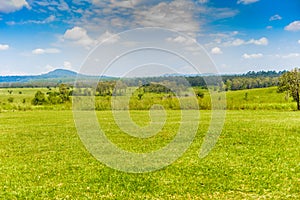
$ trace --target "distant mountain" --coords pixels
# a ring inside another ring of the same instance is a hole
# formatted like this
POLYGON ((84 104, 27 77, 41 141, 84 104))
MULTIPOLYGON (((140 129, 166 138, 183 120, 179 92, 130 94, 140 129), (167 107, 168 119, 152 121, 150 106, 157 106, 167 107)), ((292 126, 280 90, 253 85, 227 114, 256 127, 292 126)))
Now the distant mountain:
POLYGON ((39 77, 44 78, 58 78, 73 77, 77 77, 78 73, 70 70, 60 69, 56 69, 56 70, 49 72, 45 74, 39 75, 39 77))
MULTIPOLYGON (((92 76, 80 74, 76 72, 70 70, 60 69, 56 69, 56 70, 48 72, 49 73, 39 75, 35 75, 17 76, 0 76, 0 83, 38 83, 36 82, 42 83, 40 82, 47 83, 62 83, 60 82, 69 83, 74 83, 75 80, 86 81, 97 80, 100 78, 97 76, 92 76)), ((102 78, 109 79, 113 77, 109 77, 103 76, 102 78)))

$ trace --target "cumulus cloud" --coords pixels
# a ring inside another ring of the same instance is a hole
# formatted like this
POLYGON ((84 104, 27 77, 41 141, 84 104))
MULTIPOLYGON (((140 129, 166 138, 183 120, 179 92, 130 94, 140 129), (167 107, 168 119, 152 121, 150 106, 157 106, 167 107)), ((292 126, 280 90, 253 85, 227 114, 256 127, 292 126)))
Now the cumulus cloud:
POLYGON ((32 49, 32 54, 38 55, 45 54, 55 54, 60 53, 60 50, 58 49, 52 48, 44 49, 38 48, 33 50, 32 49))
POLYGON ((299 31, 300 29, 300 21, 295 21, 291 23, 284 28, 285 30, 290 31, 299 31))
POLYGON ((97 42, 91 38, 90 37, 87 33, 87 31, 83 28, 76 26, 71 29, 66 30, 66 31, 63 37, 65 39, 71 41, 76 44, 82 46, 89 48, 90 47, 96 44, 97 42))
POLYGON ((116 42, 120 39, 119 35, 114 34, 108 31, 107 31, 100 35, 97 39, 93 39, 93 38, 89 36, 87 30, 81 27, 76 26, 71 29, 68 29, 65 33, 63 37, 63 39, 70 41, 75 44, 81 46, 85 47, 85 48, 89 49, 98 44, 99 43, 103 42, 107 44, 111 44, 116 42))
POLYGON ((300 44, 300 40, 298 40, 298 44, 300 44))
POLYGON ((242 57, 245 59, 255 59, 263 57, 263 54, 260 53, 256 54, 249 54, 245 53, 245 55, 244 53, 242 57))
POLYGON ((89 0, 92 4, 92 9, 84 10, 80 19, 76 21, 76 25, 84 28, 89 31, 97 32, 100 29, 95 29, 101 24, 102 29, 121 31, 125 29, 131 28, 154 27, 158 27, 170 29, 182 32, 196 39, 198 33, 202 30, 202 24, 208 23, 208 21, 212 21, 232 17, 238 14, 238 9, 222 8, 218 7, 218 8, 205 5, 209 0, 167 0, 169 1, 154 0, 89 0), (203 16, 200 19, 199 16, 203 16))
POLYGON ((262 45, 266 46, 264 45, 268 45, 268 39, 264 37, 261 38, 257 40, 253 39, 252 39, 247 42, 249 44, 262 45))
POLYGON ((238 4, 242 4, 246 5, 258 2, 260 0, 238 0, 237 3, 238 4))
POLYGON ((0 44, 0 51, 8 50, 10 48, 9 45, 5 44, 0 44))
POLYGON ((247 43, 243 40, 241 39, 236 39, 230 42, 226 43, 226 46, 240 46, 245 44, 247 43))
POLYGON ((1 1, 0 2, 0 12, 7 13, 9 13, 14 12, 23 8, 24 7, 30 8, 30 7, 26 0, 3 0, 1 1))
POLYGON ((277 14, 272 16, 271 16, 269 20, 270 21, 280 20, 283 18, 279 15, 277 14))
POLYGON ((222 54, 223 53, 221 49, 219 47, 215 47, 211 49, 211 54, 222 54))

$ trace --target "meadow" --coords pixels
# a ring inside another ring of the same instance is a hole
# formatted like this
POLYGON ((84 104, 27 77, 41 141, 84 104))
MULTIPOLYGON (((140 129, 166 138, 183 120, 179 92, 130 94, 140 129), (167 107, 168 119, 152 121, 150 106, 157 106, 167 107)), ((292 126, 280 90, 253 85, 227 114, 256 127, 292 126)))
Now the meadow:
MULTIPOLYGON (((1 145, 0 152, 0 199, 98 199, 102 198, 111 199, 241 199, 300 199, 300 160, 299 153, 300 149, 299 112, 265 111, 227 111, 225 127, 217 144, 211 153, 203 159, 198 158, 198 154, 209 123, 210 111, 201 111, 201 121, 199 129, 192 145, 175 163, 161 170, 155 172, 142 174, 135 174, 120 172, 107 167, 96 160, 91 155, 85 148, 77 135, 71 111, 29 111, 25 112, 6 112, 0 114, 0 141, 1 145)), ((112 128, 108 135, 111 139, 122 147, 126 147, 135 151, 143 151, 143 142, 137 143, 133 140, 122 140, 125 136, 118 129, 112 128)), ((157 145, 161 146, 165 145, 165 139, 172 138, 173 131, 170 127, 163 133, 159 134, 155 140, 157 145)), ((111 114, 107 111, 98 111, 96 115, 109 125, 103 128, 108 130, 111 126, 111 114)), ((146 115, 147 111, 133 111, 132 116, 146 115)), ((178 111, 169 111, 171 115, 176 115, 178 111)), ((137 118, 142 121, 148 118, 137 118)))
MULTIPOLYGON (((277 87, 270 87, 268 88, 252 89, 244 90, 230 91, 226 92, 226 98, 227 110, 285 110, 287 111, 296 110, 296 103, 292 99, 284 93, 277 93, 277 87)), ((36 92, 39 91, 46 93, 50 91, 58 91, 58 88, 51 88, 51 90, 44 88, 15 88, 11 89, 3 88, 0 91, 0 111, 13 110, 70 110, 72 109, 72 103, 68 103, 52 105, 47 105, 33 106, 31 102, 36 92), (10 94, 9 91, 13 91, 10 94)), ((131 109, 136 110, 147 110, 154 104, 160 104, 165 107, 165 109, 177 110, 181 109, 176 98, 168 98, 169 95, 161 94, 148 94, 146 93, 140 101, 136 96, 131 103, 131 109)), ((111 110, 111 98, 107 96, 106 97, 98 96, 95 99, 95 110, 111 110)), ((211 101, 210 94, 207 90, 201 89, 197 89, 203 92, 204 97, 198 99, 199 103, 199 108, 202 110, 207 110, 211 109, 211 101)), ((188 101, 190 97, 181 97, 188 101)))
MULTIPOLYGON (((300 112, 293 111, 296 104, 282 94, 278 94, 274 88, 234 91, 227 92, 227 102, 230 109, 226 111, 226 119, 223 131, 216 145, 207 157, 200 159, 199 152, 210 121, 210 110, 200 110, 201 119, 197 134, 190 148, 174 163, 160 170, 150 173, 138 174, 121 172, 110 168, 96 160, 86 149, 77 134, 71 109, 71 105, 39 106, 32 106, 30 102, 37 88, 27 89, 13 89, 12 95, 5 89, 1 89, 0 135, 0 199, 300 199, 300 128, 300 112), (8 101, 8 97, 14 97, 13 103, 8 101)), ((173 139, 179 125, 180 114, 178 110, 167 110, 167 116, 171 118, 156 136, 146 139, 135 139, 121 132, 113 120, 111 111, 96 111, 99 121, 104 124, 103 128, 110 140, 125 150, 140 153, 156 150, 164 146, 173 139)), ((139 125, 144 126, 149 123, 148 111, 134 110, 130 112, 132 118, 139 125)), ((206 93, 202 101, 209 97, 206 93)), ((47 91, 47 88, 39 90, 47 91)))

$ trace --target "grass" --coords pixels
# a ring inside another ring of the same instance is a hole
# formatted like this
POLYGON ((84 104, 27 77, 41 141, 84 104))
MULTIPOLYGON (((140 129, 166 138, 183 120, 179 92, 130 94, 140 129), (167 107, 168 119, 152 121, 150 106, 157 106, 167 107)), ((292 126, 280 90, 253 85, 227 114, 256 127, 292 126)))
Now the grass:
MULTIPOLYGON (((296 110, 296 103, 292 101, 292 97, 287 97, 285 93, 277 93, 277 87, 272 87, 268 88, 254 89, 247 90, 231 91, 226 92, 227 110, 296 110)), ((31 101, 33 98, 35 93, 39 90, 45 93, 49 91, 47 88, 15 88, 13 89, 0 89, 0 111, 15 110, 69 110, 72 108, 71 103, 59 104, 54 106, 50 105, 36 106, 31 105, 31 101), (13 90, 12 94, 9 94, 8 90, 13 90), (14 100, 10 103, 10 98, 14 100)), ((167 109, 180 109, 179 103, 176 98, 171 98, 165 94, 148 94, 146 93, 140 101, 137 96, 131 97, 130 104, 130 109, 143 110, 147 110, 154 104, 160 104, 167 109)), ((99 110, 107 110, 111 109, 111 99, 108 97, 96 97, 95 109, 99 110)), ((199 98, 199 108, 203 110, 211 109, 211 102, 210 95, 207 90, 202 90, 204 94, 204 98, 199 98)), ((184 103, 184 107, 189 108, 190 97, 181 97, 184 103)), ((52 90, 59 90, 56 88, 52 88, 52 90)), ((122 106, 126 107, 127 105, 122 106)))
MULTIPOLYGON (((201 111, 201 123, 196 137, 193 143, 183 156, 171 165, 161 170, 144 174, 135 174, 120 172, 107 167, 94 159, 81 143, 76 131, 71 111, 52 111, 37 110, 24 112, 0 112, 0 199, 7 199, 300 199, 300 132, 299 128, 300 120, 300 112, 294 112, 270 110, 258 111, 227 111, 227 118, 222 134, 216 146, 210 154, 204 159, 199 159, 198 155, 209 121, 210 116, 209 111, 201 111)), ((133 139, 119 139, 127 137, 116 128, 108 111, 98 111, 97 115, 106 125, 105 129, 109 130, 108 137, 122 147, 135 151, 144 151, 151 147, 155 149, 163 145, 174 136, 173 126, 166 126, 165 130, 156 136, 152 146, 150 140, 140 141, 133 139), (150 146, 146 147, 149 141, 150 146)), ((146 111, 133 111, 132 116, 141 125, 146 125, 149 119, 146 111)), ((177 123, 178 111, 168 111, 169 116, 175 116, 171 123, 177 123)))

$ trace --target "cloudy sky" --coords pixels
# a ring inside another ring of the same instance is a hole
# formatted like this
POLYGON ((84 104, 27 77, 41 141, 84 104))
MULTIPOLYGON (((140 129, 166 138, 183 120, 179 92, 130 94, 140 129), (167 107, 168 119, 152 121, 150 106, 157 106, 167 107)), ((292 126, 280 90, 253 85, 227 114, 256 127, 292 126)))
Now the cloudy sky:
MULTIPOLYGON (((167 0, 163 1, 155 0, 45 0, 6 0, 0 2, 0 75, 31 74, 40 74, 59 68, 68 69, 79 71, 82 64, 91 51, 98 43, 115 34, 135 28, 152 27, 159 27, 174 30, 196 40, 204 48, 215 63, 220 73, 242 73, 252 70, 256 71, 263 70, 282 70, 300 66, 300 0, 294 0, 167 0)), ((169 42, 186 43, 185 38, 177 37, 165 39, 169 42)), ((119 43, 116 36, 112 43, 119 43)))

